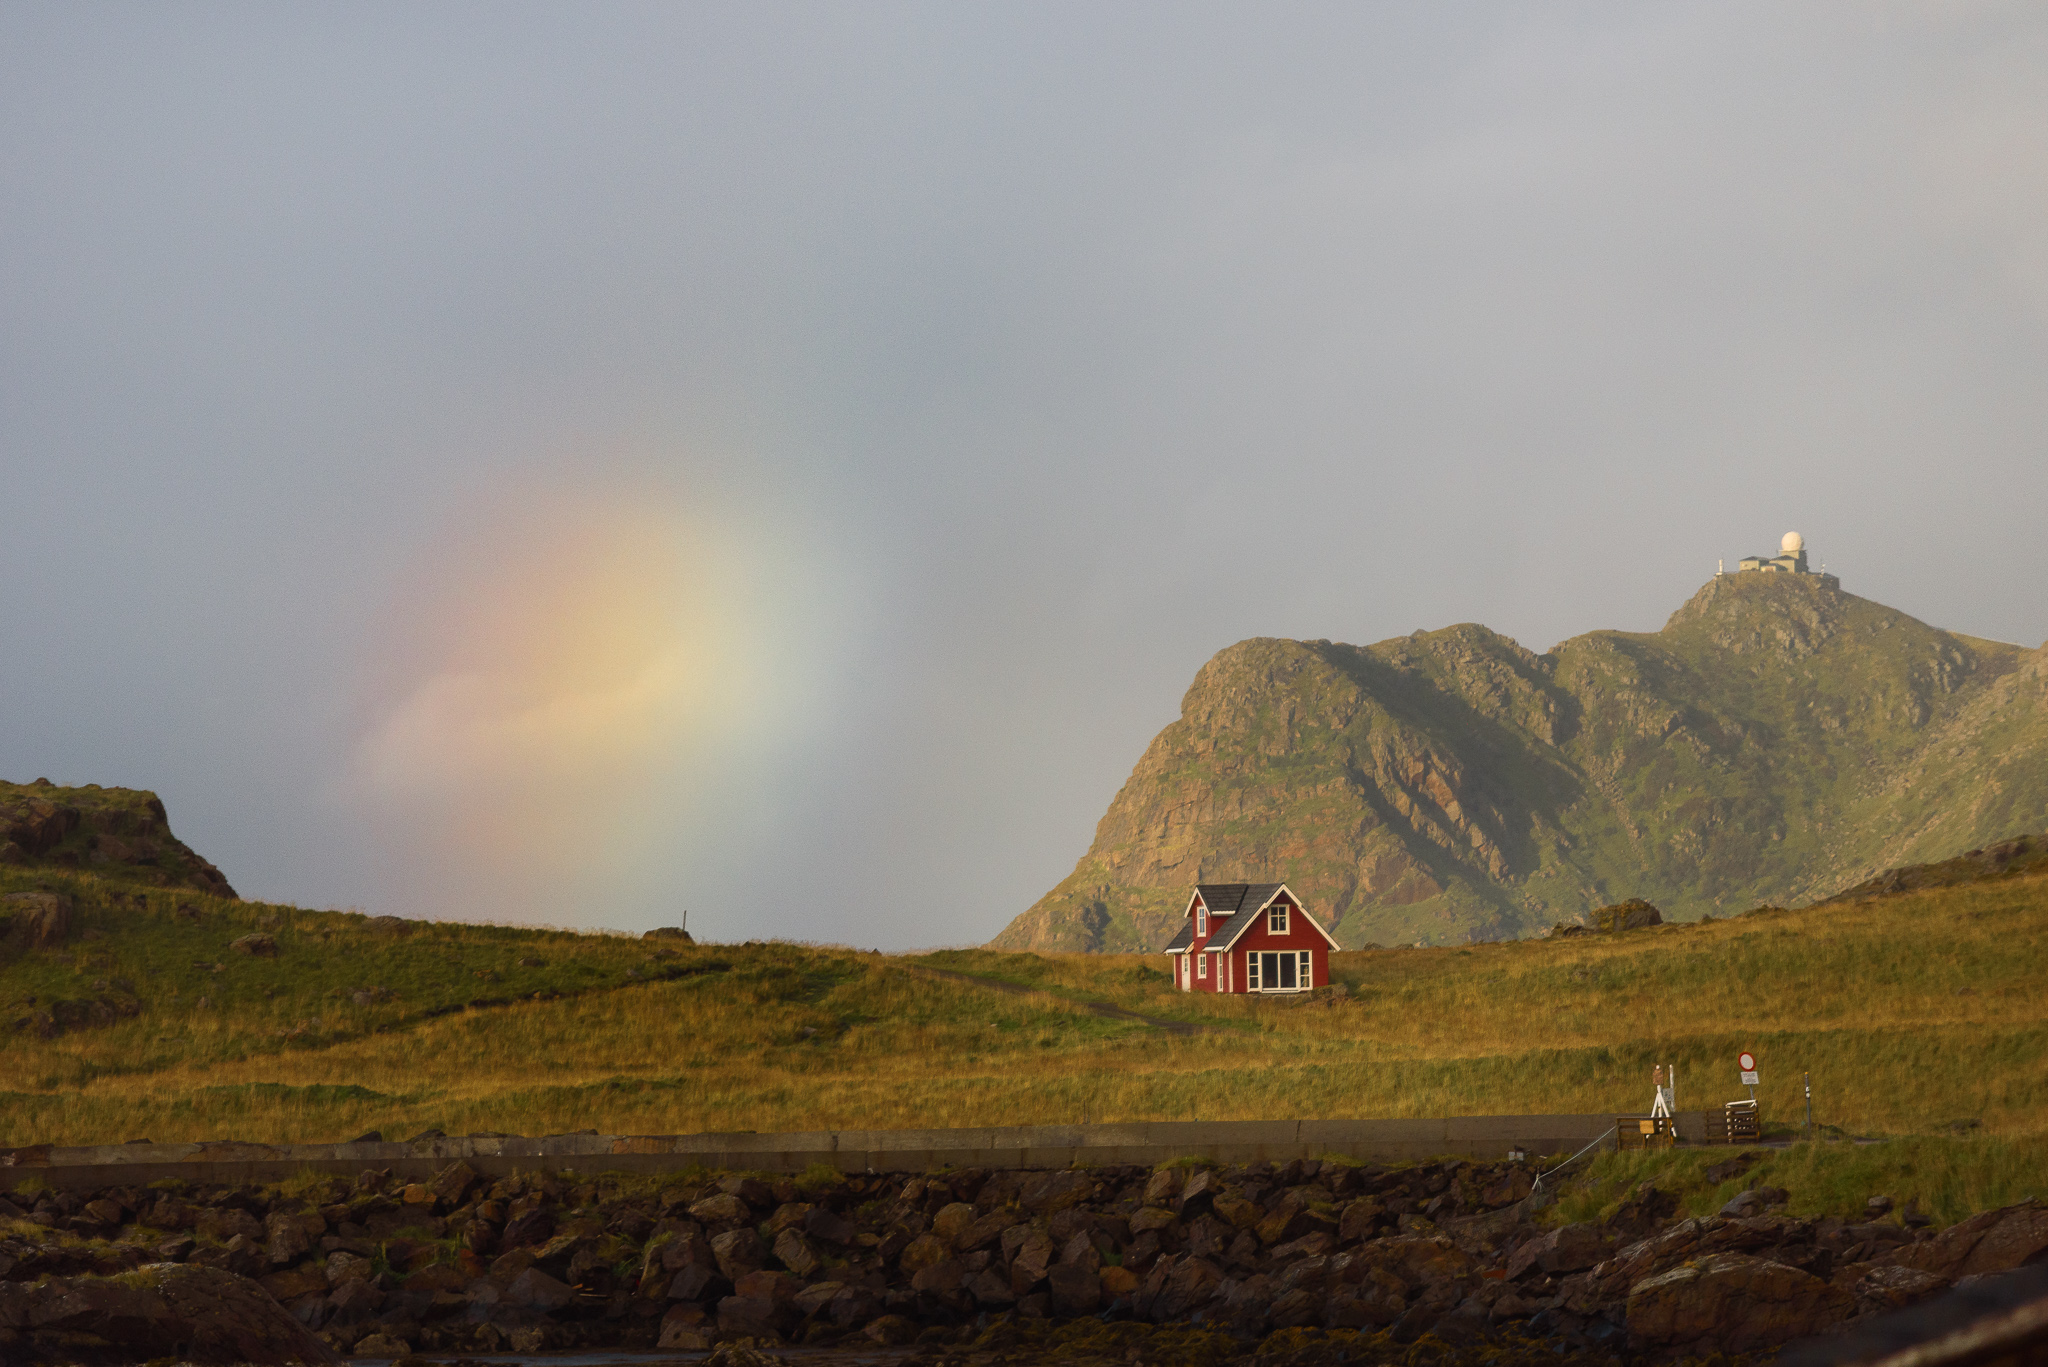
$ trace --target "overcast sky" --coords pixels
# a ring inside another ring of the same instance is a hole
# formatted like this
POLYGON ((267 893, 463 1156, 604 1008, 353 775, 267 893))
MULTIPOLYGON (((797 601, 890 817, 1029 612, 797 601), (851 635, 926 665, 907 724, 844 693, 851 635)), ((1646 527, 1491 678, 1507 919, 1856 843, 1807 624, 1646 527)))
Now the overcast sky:
POLYGON ((0 777, 145 786, 246 896, 382 912, 642 929, 681 920, 713 939, 781 936, 893 947, 982 941, 1069 871, 1107 803, 1207 657, 1249 635, 1360 641, 1479 620, 1539 650, 1590 628, 1655 629, 1715 568, 1797 529, 1847 588, 1950 628, 2036 646, 2048 632, 2048 8, 2020 4, 1200 5, 87 5, 3 3, 0 34, 0 777))

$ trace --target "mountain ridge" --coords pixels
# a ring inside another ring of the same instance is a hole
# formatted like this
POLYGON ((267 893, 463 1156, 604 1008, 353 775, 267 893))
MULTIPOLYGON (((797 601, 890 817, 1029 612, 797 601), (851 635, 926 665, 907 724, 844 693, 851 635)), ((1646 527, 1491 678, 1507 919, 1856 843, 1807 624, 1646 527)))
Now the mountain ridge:
POLYGON ((1822 896, 1891 868, 2040 826, 2048 808, 2048 652, 1951 633, 1842 590, 1835 576, 1744 573, 1714 577, 1654 632, 1589 631, 1540 654, 1472 622, 1360 646, 1256 637, 1221 650, 1196 673, 1177 719, 1157 734, 1098 824, 1094 842, 1070 875, 990 942, 1009 949, 1146 951, 1162 946, 1193 882, 1285 879, 1346 945, 1509 938, 1635 895, 1682 919, 1822 896))

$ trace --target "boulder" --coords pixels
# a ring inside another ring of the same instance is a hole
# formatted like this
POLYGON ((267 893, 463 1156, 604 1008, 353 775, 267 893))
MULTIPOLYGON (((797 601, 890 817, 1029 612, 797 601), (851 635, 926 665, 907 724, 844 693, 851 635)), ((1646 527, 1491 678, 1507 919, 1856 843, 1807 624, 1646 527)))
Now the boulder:
POLYGON ((1621 903, 1600 908, 1592 912, 1589 919, 1593 930, 1603 933, 1613 933, 1663 924, 1663 919, 1658 908, 1643 899, 1629 899, 1621 903))
POLYGON ((366 1336, 355 1343, 351 1350, 351 1356, 395 1359, 409 1355, 411 1351, 411 1344, 405 1339, 386 1332, 380 1332, 366 1336))
POLYGON ((1506 1279, 1515 1280, 1533 1273, 1560 1275, 1592 1267, 1606 1258, 1613 1248, 1612 1236, 1600 1226, 1593 1224, 1573 1224, 1556 1228, 1517 1247, 1506 1265, 1506 1279))
POLYGON ((1048 1280, 1054 1312, 1061 1317, 1075 1317, 1095 1313, 1102 1305, 1102 1286, 1096 1272, 1084 1263, 1063 1263, 1048 1269, 1048 1280))
POLYGON ((694 938, 682 927, 658 927, 643 933, 642 940, 665 941, 694 945, 694 938))
POLYGON ((1928 1239, 1899 1247, 1872 1261, 1917 1269, 1951 1280, 1967 1276, 2011 1270, 2048 1254, 2048 1210, 2036 1199, 1971 1217, 1928 1239))
POLYGON ((275 938, 268 933, 256 932, 241 937, 231 942, 229 947, 231 951, 255 957, 276 957, 279 951, 275 938))
POLYGON ((536 1267, 530 1267, 516 1275, 505 1289, 503 1300, 511 1304, 547 1313, 555 1311, 574 1303, 576 1296, 574 1288, 550 1276, 536 1267))
POLYGON ((273 1211, 264 1222, 265 1252, 272 1266, 283 1267, 296 1262, 309 1251, 326 1231, 326 1220, 316 1211, 273 1211))
POLYGON ((976 1274, 967 1284, 965 1289, 984 1310, 999 1311, 1012 1306, 1017 1299, 1009 1280, 996 1269, 991 1267, 976 1274))
POLYGON ((1639 1350, 1744 1353, 1766 1350, 1815 1333, 1852 1315, 1856 1303, 1850 1292, 1793 1267, 1753 1256, 1715 1253, 1638 1282, 1630 1290, 1625 1307, 1629 1346, 1639 1350))
POLYGON ((702 1351, 711 1348, 711 1335, 706 1331, 705 1316, 702 1307, 692 1304, 673 1307, 664 1315, 660 1328, 658 1349, 674 1351, 702 1351))
POLYGON ((809 1279, 822 1265, 822 1259, 806 1238, 794 1228, 787 1228, 778 1235, 773 1246, 774 1256, 792 1273, 799 1277, 809 1279))
POLYGON ((1855 1298, 1859 1313, 1882 1313, 1912 1305, 1944 1290, 1950 1284, 1944 1278, 1917 1268, 1892 1265, 1872 1268, 1856 1279, 1850 1289, 1855 1298))
POLYGON ((67 895, 46 891, 27 891, 0 896, 0 930, 4 930, 8 922, 32 947, 50 947, 62 942, 70 930, 72 903, 67 895))
MULTIPOLYGON (((342 1360, 253 1281, 219 1269, 156 1263, 121 1278, 51 1277, 34 1283, 0 1282, 0 1328, 23 1336, 31 1346, 39 1334, 87 1333, 103 1340, 130 1362, 174 1358, 196 1364, 283 1363, 334 1364, 342 1360)), ((68 1360, 71 1354, 60 1348, 56 1355, 68 1360)))
POLYGON ((950 1242, 934 1234, 921 1234, 906 1245, 898 1257, 898 1267, 906 1274, 914 1274, 924 1268, 949 1259, 953 1255, 950 1242))
POLYGON ((1150 1302, 1149 1316, 1153 1321, 1162 1323, 1182 1319, 1215 1297, 1224 1279, 1222 1271, 1209 1260, 1192 1256, 1179 1259, 1169 1267, 1163 1258, 1140 1294, 1151 1289, 1153 1276, 1160 1278, 1159 1289, 1150 1302))
POLYGON ((711 1248, 719 1270, 727 1279, 736 1282, 746 1274, 760 1269, 767 1260, 768 1250, 754 1229, 742 1227, 719 1235, 711 1240, 711 1248))
POLYGON ((852 1244, 858 1235, 858 1229, 842 1216, 824 1206, 812 1206, 805 1214, 803 1222, 804 1233, 811 1239, 842 1247, 852 1244))
POLYGON ((688 1209, 689 1218, 706 1225, 722 1225, 743 1224, 751 1221, 751 1208, 736 1195, 721 1192, 692 1204, 688 1209))
POLYGON ((1740 1219, 1761 1215, 1786 1204, 1790 1194, 1781 1188, 1769 1187, 1759 1187, 1746 1190, 1724 1204, 1719 1213, 1723 1218, 1740 1219))
POLYGON ((543 1244, 552 1237, 555 1227, 555 1216, 551 1208, 541 1206, 513 1215, 506 1223, 501 1233, 500 1246, 508 1250, 543 1244))

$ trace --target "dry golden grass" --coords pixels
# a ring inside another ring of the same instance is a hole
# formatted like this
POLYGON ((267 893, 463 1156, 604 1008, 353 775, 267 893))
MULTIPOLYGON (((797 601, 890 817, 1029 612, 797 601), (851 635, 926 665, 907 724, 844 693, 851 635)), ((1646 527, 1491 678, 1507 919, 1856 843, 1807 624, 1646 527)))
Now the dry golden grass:
MULTIPOLYGON (((384 1033, 333 1031, 294 1043, 273 1038, 277 1002, 257 994, 210 1014, 155 1003, 142 1017, 45 1041, 9 1037, 0 1069, 0 1144, 240 1137, 297 1142, 345 1139, 372 1127, 401 1138, 423 1129, 544 1134, 592 1128, 613 1133, 907 1127, 1186 1118, 1216 1119, 1631 1111, 1646 1106, 1652 1062, 1677 1063, 1681 1108, 1736 1098, 1735 1053, 1749 1047, 1761 1057, 1766 1115, 1782 1124, 1801 1118, 1800 1073, 1813 1073, 1816 1120, 1841 1132, 1930 1135, 1961 1121, 2005 1138, 2048 1135, 2047 878, 2033 878, 1608 937, 1339 955, 1336 973, 1354 992, 1340 1005, 1182 995, 1169 985, 1162 956, 1039 956, 960 951, 908 958, 787 944, 697 947, 666 963, 688 976, 632 986, 596 977, 576 996, 383 1022, 384 1033), (1208 1027, 1189 1036, 1091 1012, 1090 1000, 1208 1027), (1022 992, 934 973, 933 969, 1003 981, 1022 992)), ((588 946, 603 959, 644 956, 645 947, 614 941, 588 946)), ((576 947, 555 935, 549 954, 566 959, 576 947)), ((518 949, 493 930, 492 953, 518 949)))

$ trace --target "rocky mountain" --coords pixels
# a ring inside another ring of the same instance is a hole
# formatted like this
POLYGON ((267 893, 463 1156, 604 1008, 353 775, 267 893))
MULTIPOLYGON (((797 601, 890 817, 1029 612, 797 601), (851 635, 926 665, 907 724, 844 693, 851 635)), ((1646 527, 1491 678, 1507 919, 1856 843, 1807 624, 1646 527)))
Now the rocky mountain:
POLYGON ((2048 645, 2036 650, 1949 633, 1842 590, 1834 575, 1746 573, 1715 577, 1654 633, 1590 632, 1539 655, 1480 625, 1464 624, 1362 647, 1322 641, 1247 639, 1211 658, 1112 802, 1075 871, 1001 932, 994 948, 1151 952, 1167 942, 1193 883, 1285 879, 1347 946, 1517 937, 1633 896, 1649 899, 1675 920, 1823 897, 1901 864, 1936 859, 2042 825, 2048 814, 2048 645))
POLYGON ((235 892, 218 869, 178 840, 170 830, 164 805, 154 792, 88 785, 62 788, 43 778, 29 784, 0 782, 0 864, 85 871, 116 879, 168 887, 186 887, 215 896, 234 898, 235 892))

